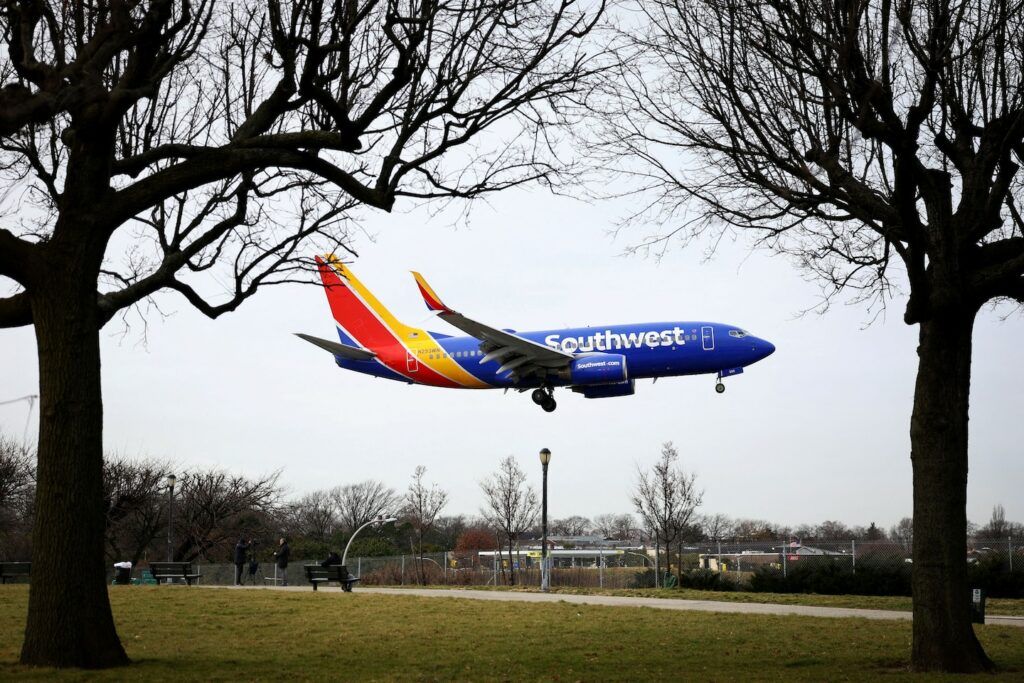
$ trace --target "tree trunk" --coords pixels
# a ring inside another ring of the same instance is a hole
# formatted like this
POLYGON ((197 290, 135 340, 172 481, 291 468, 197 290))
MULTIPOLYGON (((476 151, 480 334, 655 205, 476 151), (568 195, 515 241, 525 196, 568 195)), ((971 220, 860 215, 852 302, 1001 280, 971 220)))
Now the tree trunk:
POLYGON ((76 266, 71 259, 51 258, 51 270, 32 294, 33 318, 38 348, 41 405, 31 583, 25 638, 21 654, 22 664, 64 667, 104 668, 129 662, 115 630, 106 585, 102 475, 102 409, 99 330, 96 308, 96 275, 99 259, 82 258, 96 266, 76 266))
POLYGON ((970 620, 966 554, 966 503, 968 464, 968 416, 974 311, 941 315, 921 323, 918 348, 919 364, 911 425, 911 454, 913 469, 913 627, 912 668, 918 671, 977 672, 992 669, 992 664, 974 634, 970 620))
POLYGON ((662 587, 660 576, 661 569, 660 560, 661 543, 660 542, 660 534, 655 530, 656 551, 655 554, 655 568, 654 587, 658 588, 662 587))
POLYGON ((509 537, 509 578, 510 576, 509 585, 511 586, 515 586, 515 565, 513 559, 513 541, 511 535, 509 537))

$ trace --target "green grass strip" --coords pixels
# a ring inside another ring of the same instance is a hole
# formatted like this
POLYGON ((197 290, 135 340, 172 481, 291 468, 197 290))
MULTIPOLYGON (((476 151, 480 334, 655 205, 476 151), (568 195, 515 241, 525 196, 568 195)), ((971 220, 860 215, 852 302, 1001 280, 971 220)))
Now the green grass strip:
MULTIPOLYGON (((528 604, 352 593, 330 590, 297 592, 137 586, 113 587, 110 596, 119 632, 133 664, 126 669, 92 672, 29 669, 16 664, 22 638, 28 592, 26 586, 0 586, 0 680, 53 681, 285 681, 655 681, 868 680, 910 677, 905 668, 910 646, 910 622, 716 614, 564 604, 528 604)), ((1001 666, 997 678, 1020 681, 1024 675, 1024 635, 1018 627, 980 626, 976 629, 988 653, 1001 666)))

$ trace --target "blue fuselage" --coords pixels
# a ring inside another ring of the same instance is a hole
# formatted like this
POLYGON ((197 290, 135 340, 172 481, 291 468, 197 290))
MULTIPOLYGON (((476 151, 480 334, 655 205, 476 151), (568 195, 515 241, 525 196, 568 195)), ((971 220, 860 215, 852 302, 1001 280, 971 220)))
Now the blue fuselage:
MULTIPOLYGON (((625 360, 627 376, 629 380, 710 373, 717 373, 721 376, 737 373, 774 352, 775 346, 734 326, 707 322, 671 322, 586 327, 514 333, 520 337, 582 358, 598 354, 620 354, 625 360)), ((498 360, 481 361, 485 355, 480 340, 469 336, 457 337, 429 332, 435 345, 419 356, 423 362, 453 362, 484 384, 478 388, 527 388, 541 385, 566 386, 577 384, 568 373, 551 372, 544 380, 535 376, 520 378, 510 372, 498 373, 502 363, 498 360)), ((376 360, 352 360, 336 357, 338 365, 347 369, 405 382, 415 381, 418 377, 400 374, 376 360)))

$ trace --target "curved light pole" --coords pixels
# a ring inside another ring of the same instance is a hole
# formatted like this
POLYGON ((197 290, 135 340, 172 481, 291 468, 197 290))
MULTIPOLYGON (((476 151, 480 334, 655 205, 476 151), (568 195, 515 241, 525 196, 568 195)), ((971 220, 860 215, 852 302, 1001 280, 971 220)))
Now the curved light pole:
POLYGON ((353 534, 346 545, 342 558, 341 565, 346 566, 347 554, 352 543, 360 531, 370 525, 391 523, 397 521, 397 518, 391 517, 387 518, 379 517, 369 521, 360 526, 353 534))
POLYGON ((640 557, 644 560, 644 568, 648 568, 650 564, 650 560, 649 556, 638 553, 625 551, 622 553, 625 555, 631 555, 635 556, 640 557))
POLYGON ((441 569, 444 570, 444 568, 440 563, 433 559, 428 557, 422 557, 421 559, 425 561, 428 561, 433 563, 441 569))
POLYGON ((547 535, 547 485, 548 467, 551 457, 551 450, 544 448, 540 450, 539 455, 542 466, 543 473, 542 494, 542 548, 541 581, 541 591, 548 592, 550 587, 548 554, 547 535))
POLYGON ((172 473, 167 476, 168 489, 169 493, 168 529, 167 540, 168 553, 167 562, 173 561, 173 513, 174 491, 176 480, 176 476, 172 473))

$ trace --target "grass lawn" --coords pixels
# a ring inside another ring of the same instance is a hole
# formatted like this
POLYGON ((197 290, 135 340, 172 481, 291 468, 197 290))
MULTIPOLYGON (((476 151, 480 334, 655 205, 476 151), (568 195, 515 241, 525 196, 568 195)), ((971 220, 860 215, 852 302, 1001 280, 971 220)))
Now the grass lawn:
MULTIPOLYGON (((710 591, 687 589, 616 589, 555 587, 550 592, 570 594, 644 597, 711 601, 798 605, 903 611, 912 612, 912 603, 910 597, 765 593, 710 591)), ((1024 599, 996 599, 988 598, 986 602, 986 613, 990 615, 1013 616, 1024 616, 1024 599)), ((474 590, 511 590, 532 591, 539 590, 534 586, 516 588, 485 586, 428 586, 432 588, 464 588, 474 590)), ((405 586, 413 589, 418 586, 405 586)))
MULTIPOLYGON (((302 591, 192 589, 182 586, 136 586, 111 588, 111 600, 121 639, 134 663, 130 668, 91 672, 28 669, 17 665, 27 601, 27 586, 0 586, 0 680, 177 681, 181 680, 272 681, 398 680, 405 681, 491 680, 606 681, 868 680, 910 676, 905 671, 911 634, 909 622, 694 613, 578 605, 500 603, 341 592, 337 590, 302 591)), ((1000 666, 999 679, 1024 679, 1024 634, 1018 627, 982 626, 977 629, 986 650, 1000 666)))

